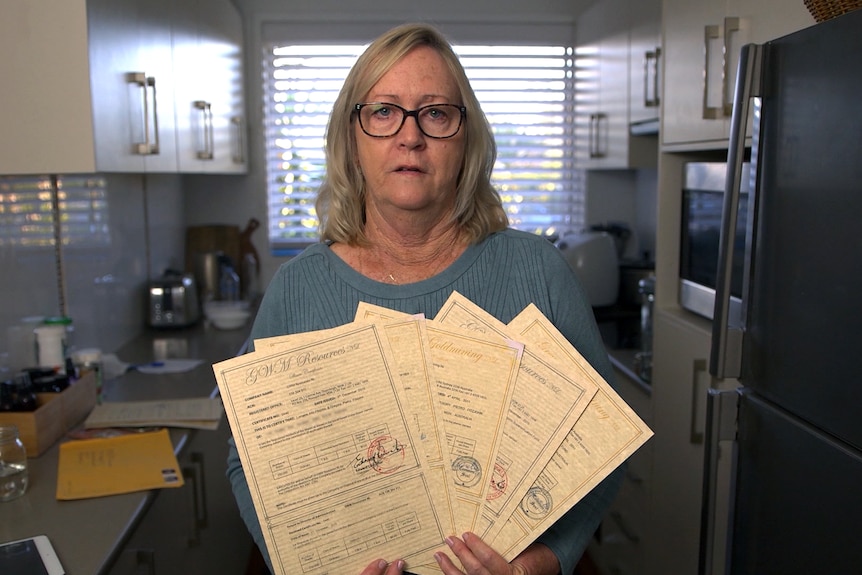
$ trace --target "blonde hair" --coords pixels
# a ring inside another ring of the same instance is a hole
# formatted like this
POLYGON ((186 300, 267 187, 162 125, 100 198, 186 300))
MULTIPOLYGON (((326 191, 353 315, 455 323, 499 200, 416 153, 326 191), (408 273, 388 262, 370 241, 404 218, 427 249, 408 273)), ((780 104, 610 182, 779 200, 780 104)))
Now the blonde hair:
POLYGON ((368 243, 364 232, 365 214, 365 185, 356 161, 357 150, 353 123, 355 119, 354 108, 393 65, 417 46, 432 47, 443 59, 455 80, 460 93, 461 103, 467 110, 463 128, 465 132, 464 159, 458 179, 453 217, 471 243, 479 242, 489 234, 507 228, 507 218, 498 194, 489 181, 496 157, 496 146, 492 130, 481 108, 460 61, 449 43, 439 31, 427 24, 404 24, 388 31, 371 43, 351 69, 335 102, 327 125, 325 151, 327 173, 319 189, 316 204, 321 240, 360 245, 368 243))

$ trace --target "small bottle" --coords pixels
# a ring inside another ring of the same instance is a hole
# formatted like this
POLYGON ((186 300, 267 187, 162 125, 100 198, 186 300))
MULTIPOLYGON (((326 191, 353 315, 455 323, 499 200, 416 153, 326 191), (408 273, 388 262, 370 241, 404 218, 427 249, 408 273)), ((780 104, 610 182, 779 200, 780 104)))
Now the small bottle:
POLYGON ((254 303, 259 295, 259 271, 258 262, 252 253, 246 253, 242 262, 242 275, 241 277, 244 300, 254 303))
POLYGON ((38 367, 49 368, 54 369, 60 373, 65 373, 66 355, 66 330, 64 326, 60 325, 46 325, 37 326, 34 330, 36 337, 36 355, 38 367))
POLYGON ((9 501, 23 495, 26 491, 28 484, 28 467, 26 451, 24 446, 20 439, 17 426, 12 425, 2 425, 0 429, 0 501, 9 501))
POLYGON ((230 265, 223 265, 221 271, 220 286, 220 299, 226 301, 238 301, 240 298, 240 280, 238 275, 230 265))
POLYGON ((97 402, 101 404, 103 397, 102 389, 103 385, 103 377, 102 354, 101 350, 96 348, 87 348, 76 351, 73 355, 73 359, 76 366, 82 376, 91 371, 95 377, 97 398, 97 402))

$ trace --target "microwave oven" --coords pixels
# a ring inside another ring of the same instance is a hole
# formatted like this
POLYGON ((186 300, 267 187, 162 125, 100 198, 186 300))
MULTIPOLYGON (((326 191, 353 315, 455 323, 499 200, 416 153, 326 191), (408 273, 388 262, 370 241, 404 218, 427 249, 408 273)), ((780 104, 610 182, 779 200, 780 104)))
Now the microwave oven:
MULTIPOLYGON (((709 319, 713 319, 718 272, 718 261, 727 171, 727 164, 714 162, 702 163, 689 163, 685 165, 680 239, 679 290, 680 304, 683 308, 709 319)), ((742 176, 735 237, 732 256, 730 317, 740 317, 743 280, 743 267, 746 237, 746 226, 748 210, 750 164, 744 164, 742 176)))

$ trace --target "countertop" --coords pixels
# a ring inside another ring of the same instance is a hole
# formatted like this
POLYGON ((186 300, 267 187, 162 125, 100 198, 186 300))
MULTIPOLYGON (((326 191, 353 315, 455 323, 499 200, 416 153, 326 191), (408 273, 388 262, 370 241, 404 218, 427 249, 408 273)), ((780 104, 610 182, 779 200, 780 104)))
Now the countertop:
MULTIPOLYGON (((43 534, 49 537, 68 575, 93 575, 107 572, 122 547, 149 506, 158 494, 158 490, 74 501, 59 501, 55 498, 59 442, 40 456, 29 460, 29 486, 25 495, 13 501, 0 503, 0 541, 14 540, 43 534)), ((200 359, 204 362, 188 373, 149 375, 132 371, 104 383, 105 401, 124 401, 212 397, 219 394, 211 364, 233 357, 242 351, 251 326, 250 322, 239 330, 220 331, 203 324, 179 330, 148 330, 115 352, 121 361, 139 365, 167 357, 183 357, 200 359)), ((171 437, 176 453, 180 453, 193 434, 207 432, 184 429, 171 429, 171 437)), ((220 425, 228 425, 224 418, 220 425)))

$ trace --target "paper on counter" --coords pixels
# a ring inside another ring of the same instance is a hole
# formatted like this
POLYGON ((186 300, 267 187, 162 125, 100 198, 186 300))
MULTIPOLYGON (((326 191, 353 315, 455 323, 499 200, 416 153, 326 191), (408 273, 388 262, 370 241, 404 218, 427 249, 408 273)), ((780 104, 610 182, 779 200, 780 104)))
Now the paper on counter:
POLYGON ((166 359, 157 361, 147 364, 135 366, 135 370, 141 373, 158 375, 180 373, 184 373, 192 370, 203 363, 203 360, 197 359, 190 359, 184 358, 182 359, 166 359))
POLYGON ((131 427, 165 426, 211 430, 217 429, 224 411, 220 398, 206 398, 118 402, 104 402, 95 406, 84 423, 84 428, 131 427))
POLYGON ((159 488, 174 488, 183 486, 184 482, 168 432, 163 429, 155 432, 127 434, 113 437, 67 441, 60 445, 59 452, 56 498, 60 500, 72 500, 105 496, 159 488))

